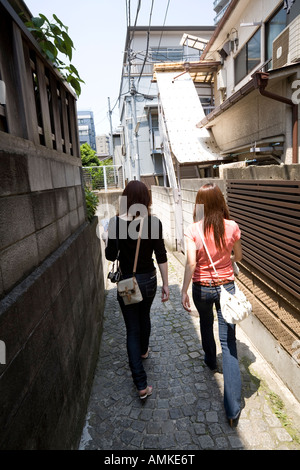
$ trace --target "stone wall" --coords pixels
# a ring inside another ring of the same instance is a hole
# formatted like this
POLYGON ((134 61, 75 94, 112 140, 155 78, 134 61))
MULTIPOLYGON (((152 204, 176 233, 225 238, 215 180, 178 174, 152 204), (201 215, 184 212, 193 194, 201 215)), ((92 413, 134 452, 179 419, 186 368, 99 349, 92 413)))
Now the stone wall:
POLYGON ((0 172, 1 176, 0 195, 0 298, 10 291, 17 283, 34 269, 67 239, 85 220, 85 205, 81 181, 81 159, 73 156, 50 150, 42 146, 37 146, 26 140, 0 132, 0 172))
POLYGON ((1 410, 0 424, 1 430, 0 449, 74 449, 81 433, 101 337, 104 299, 104 288, 100 242, 96 235, 97 217, 92 224, 85 223, 38 267, 6 296, 0 303, 0 326, 1 338, 6 346, 6 365, 0 365, 0 404, 1 410))
POLYGON ((81 159, 77 157, 36 145, 29 141, 0 131, 0 168, 1 178, 0 201, 0 273, 0 338, 2 349, 0 360, 0 449, 75 449, 81 434, 101 338, 105 291, 104 286, 101 242, 97 235, 97 216, 92 223, 87 222, 81 177, 81 159), (3 359, 3 345, 6 350, 3 359))

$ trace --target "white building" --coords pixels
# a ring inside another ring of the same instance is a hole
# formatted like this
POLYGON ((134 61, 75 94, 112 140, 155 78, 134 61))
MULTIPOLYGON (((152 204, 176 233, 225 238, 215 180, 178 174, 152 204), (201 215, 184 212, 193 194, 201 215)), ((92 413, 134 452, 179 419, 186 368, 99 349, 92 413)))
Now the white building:
POLYGON ((210 129, 219 148, 221 155, 248 162, 291 163, 299 163, 298 123, 299 114, 297 101, 300 73, 300 2, 285 2, 274 0, 232 0, 219 23, 214 34, 202 55, 203 60, 222 60, 214 84, 215 109, 198 123, 199 128, 210 129), (283 8, 286 3, 290 4, 290 9, 283 8))
POLYGON ((109 136, 105 134, 98 136, 96 136, 96 148, 97 156, 100 158, 104 157, 108 157, 110 155, 109 142, 109 136))
MULTIPOLYGON (((156 63, 173 62, 198 61, 202 52, 181 43, 183 35, 187 33, 204 39, 206 44, 216 28, 212 26, 151 27, 149 37, 148 34, 149 26, 129 27, 125 43, 125 50, 120 90, 120 119, 122 126, 122 151, 124 164, 125 178, 129 180, 136 178, 144 181, 148 186, 168 184, 166 167, 161 146, 161 141, 159 133, 158 114, 158 91, 157 84, 152 82, 153 76, 153 65, 156 63)), ((211 105, 211 85, 207 83, 207 89, 203 98, 206 104, 211 105)))

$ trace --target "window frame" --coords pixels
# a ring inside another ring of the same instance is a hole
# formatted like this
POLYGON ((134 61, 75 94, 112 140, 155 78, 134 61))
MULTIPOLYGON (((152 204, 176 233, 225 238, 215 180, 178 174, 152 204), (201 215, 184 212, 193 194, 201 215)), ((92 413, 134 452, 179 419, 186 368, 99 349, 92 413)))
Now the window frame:
POLYGON ((234 72, 235 86, 239 83, 257 67, 261 63, 262 59, 262 43, 261 39, 262 31, 261 25, 253 34, 240 50, 234 59, 234 72), (259 59, 254 58, 255 62, 250 68, 251 60, 249 57, 249 46, 251 42, 257 34, 259 38, 259 59), (245 68, 241 75, 242 76, 237 77, 237 71, 238 59, 243 59, 245 68), (243 58, 244 55, 244 59, 243 58))
POLYGON ((272 44, 273 42, 286 27, 288 24, 287 15, 285 10, 284 10, 282 4, 281 7, 277 9, 274 13, 265 23, 265 50, 264 52, 266 61, 270 60, 270 61, 267 66, 267 70, 271 69, 272 67, 272 44), (276 16, 281 14, 285 16, 284 17, 286 21, 280 32, 273 38, 270 46, 270 39, 273 36, 270 31, 270 27, 272 22, 276 17, 276 16), (269 58, 269 52, 271 52, 271 56, 269 58))

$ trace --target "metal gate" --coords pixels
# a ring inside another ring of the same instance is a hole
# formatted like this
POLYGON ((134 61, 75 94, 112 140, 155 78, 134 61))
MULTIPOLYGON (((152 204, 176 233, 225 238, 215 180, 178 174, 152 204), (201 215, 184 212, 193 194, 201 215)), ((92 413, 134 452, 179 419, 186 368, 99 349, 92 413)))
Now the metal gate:
POLYGON ((116 188, 124 189, 124 174, 122 165, 103 165, 101 166, 87 166, 83 167, 83 177, 85 186, 86 186, 92 190, 106 190, 116 188))

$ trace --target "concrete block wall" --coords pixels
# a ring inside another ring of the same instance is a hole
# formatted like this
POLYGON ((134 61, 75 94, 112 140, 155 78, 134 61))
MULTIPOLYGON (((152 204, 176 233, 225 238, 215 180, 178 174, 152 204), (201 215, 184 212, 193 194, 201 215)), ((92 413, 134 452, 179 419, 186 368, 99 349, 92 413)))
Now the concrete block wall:
POLYGON ((0 335, 6 346, 6 364, 0 364, 0 425, 1 429, 0 442, 0 450, 43 449, 75 449, 81 434, 101 338, 104 302, 104 284, 100 241, 96 235, 97 217, 92 224, 85 223, 27 277, 13 289, 0 303, 0 335))
MULTIPOLYGON (((152 212, 162 220, 165 242, 169 249, 176 250, 175 223, 175 203, 173 195, 173 189, 159 186, 151 186, 152 200, 152 212)), ((224 180, 220 179, 187 179, 181 181, 181 203, 182 207, 183 229, 185 230, 189 225, 193 223, 193 214, 196 195, 202 185, 212 182, 219 185, 219 186, 224 194, 225 186, 224 180)))
POLYGON ((16 284, 33 270, 66 240, 85 220, 85 204, 81 182, 81 159, 52 151, 42 146, 36 146, 28 141, 0 132, 0 156, 0 172, 1 176, 0 195, 0 271, 1 283, 0 298, 10 291, 16 284))
POLYGON ((97 235, 97 216, 92 223, 87 222, 85 214, 85 202, 81 180, 81 159, 39 146, 21 138, 0 132, 0 171, 1 175, 0 194, 0 333, 2 352, 0 359, 0 450, 43 449, 76 449, 82 430, 101 338, 105 290, 104 286, 102 242, 97 235), (3 359, 3 344, 6 355, 3 359))
POLYGON ((181 192, 182 204, 183 222, 183 226, 184 230, 191 224, 193 223, 193 215, 196 197, 197 193, 201 186, 205 184, 213 183, 218 185, 225 196, 225 187, 224 180, 220 179, 211 179, 208 178, 204 179, 186 179, 181 181, 181 192))
POLYGON ((151 186, 152 204, 152 214, 157 216, 161 220, 163 227, 163 234, 166 246, 172 250, 176 250, 175 235, 175 223, 174 206, 175 204, 173 194, 173 189, 171 188, 156 186, 151 186))

